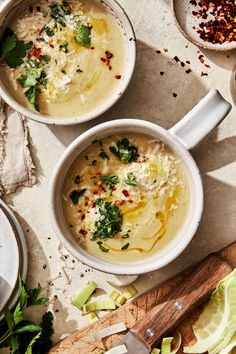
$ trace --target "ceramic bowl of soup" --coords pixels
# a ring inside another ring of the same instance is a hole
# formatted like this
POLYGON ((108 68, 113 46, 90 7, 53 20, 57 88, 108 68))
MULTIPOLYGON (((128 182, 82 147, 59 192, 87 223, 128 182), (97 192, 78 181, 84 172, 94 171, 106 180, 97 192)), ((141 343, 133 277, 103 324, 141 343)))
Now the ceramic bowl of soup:
POLYGON ((212 90, 184 118, 168 131, 148 121, 133 119, 120 119, 101 124, 82 134, 68 147, 59 161, 52 176, 50 196, 50 215, 54 231, 66 248, 76 257, 84 263, 99 270, 116 274, 139 274, 159 269, 174 260, 188 245, 195 233, 199 224, 203 207, 203 190, 201 178, 197 166, 188 150, 198 144, 230 111, 231 105, 225 101, 217 90, 212 90))
POLYGON ((19 112, 32 119, 42 123, 64 125, 78 124, 93 119, 107 110, 122 96, 130 81, 135 66, 136 50, 135 35, 131 24, 125 12, 115 0, 38 0, 5 0, 0 8, 0 94, 7 103, 19 112))

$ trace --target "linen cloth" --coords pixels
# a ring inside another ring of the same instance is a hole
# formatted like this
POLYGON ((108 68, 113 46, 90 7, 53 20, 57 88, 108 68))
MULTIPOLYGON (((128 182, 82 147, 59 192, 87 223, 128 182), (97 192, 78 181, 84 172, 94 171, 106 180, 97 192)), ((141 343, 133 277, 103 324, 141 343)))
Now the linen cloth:
POLYGON ((29 134, 25 117, 11 108, 0 98, 0 196, 6 193, 6 194, 14 192, 19 186, 31 186, 36 182, 35 171, 35 167, 33 163, 29 149, 29 134))

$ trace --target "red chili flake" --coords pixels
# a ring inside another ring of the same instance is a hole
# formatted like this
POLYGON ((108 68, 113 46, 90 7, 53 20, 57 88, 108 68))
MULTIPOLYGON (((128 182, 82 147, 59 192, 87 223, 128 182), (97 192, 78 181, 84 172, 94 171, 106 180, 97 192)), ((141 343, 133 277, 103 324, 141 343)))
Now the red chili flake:
POLYGON ((122 79, 121 78, 121 75, 117 75, 114 77, 118 80, 122 79))
POLYGON ((160 75, 163 76, 164 74, 164 72, 160 72, 160 75))
POLYGON ((168 48, 163 48, 164 52, 168 52, 168 48))
POLYGON ((82 220, 86 219, 85 218, 85 214, 82 214, 81 219, 82 220))
POLYGON ((102 57, 101 56, 100 60, 105 63, 107 62, 107 59, 102 57))
POLYGON ((181 62, 181 66, 184 67, 185 65, 185 63, 183 62, 181 62))
POLYGON ((83 229, 80 229, 79 233, 80 233, 84 236, 88 235, 87 234, 87 231, 83 229))
POLYGON ((181 60, 177 57, 179 56, 175 56, 173 59, 177 62, 179 62, 181 60))
POLYGON ((133 202, 133 200, 128 200, 128 201, 131 205, 133 202))
POLYGON ((127 197, 129 196, 129 192, 126 190, 122 190, 122 192, 126 198, 127 197))
POLYGON ((125 204, 125 200, 116 200, 115 203, 116 205, 120 206, 125 204))
POLYGON ((173 97, 176 98, 177 97, 177 93, 174 93, 173 91, 173 97))
POLYGON ((112 70, 112 66, 110 64, 108 67, 110 71, 112 70))
POLYGON ((54 46, 51 42, 49 46, 52 48, 54 48, 54 46))
POLYGON ((90 49, 93 50, 96 48, 92 46, 90 49))
POLYGON ((188 74, 192 72, 192 70, 190 68, 185 71, 187 74, 188 74))
POLYGON ((208 76, 208 73, 201 72, 201 76, 208 76))
POLYGON ((75 184, 79 184, 80 182, 80 177, 78 174, 75 178, 74 182, 75 184))
POLYGON ((38 48, 34 48, 30 51, 29 56, 31 57, 40 58, 41 54, 41 49, 40 48, 36 49, 38 48))
POLYGON ((98 191, 94 191, 93 193, 94 195, 98 195, 99 192, 98 191))
POLYGON ((92 208, 95 208, 96 206, 96 202, 93 202, 92 208))
POLYGON ((109 59, 113 58, 114 55, 109 51, 107 51, 109 50, 105 51, 106 58, 109 59))
POLYGON ((186 64, 190 64, 190 61, 188 60, 187 59, 186 64))
POLYGON ((206 68, 210 68, 210 65, 206 64, 205 65, 206 68))

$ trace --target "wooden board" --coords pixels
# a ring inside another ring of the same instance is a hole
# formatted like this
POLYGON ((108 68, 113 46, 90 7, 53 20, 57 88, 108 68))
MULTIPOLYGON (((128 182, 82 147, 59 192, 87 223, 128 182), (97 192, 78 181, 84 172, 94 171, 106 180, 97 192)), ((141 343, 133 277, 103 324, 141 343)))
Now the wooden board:
MULTIPOLYGON (((126 324, 127 328, 131 328, 140 319, 152 308, 157 304, 162 302, 170 291, 171 292, 183 279, 189 271, 195 267, 191 267, 186 270, 154 288, 146 292, 132 300, 125 305, 115 311, 112 312, 93 324, 77 331, 62 341, 57 345, 51 349, 49 353, 66 354, 96 354, 103 350, 108 350, 123 337, 126 332, 114 335, 99 341, 93 341, 91 337, 91 333, 96 330, 107 327, 112 324, 122 322, 126 324)), ((192 326, 201 311, 200 307, 175 330, 180 332, 182 336, 183 345, 189 344, 194 339, 192 331, 192 326)), ((234 268, 236 267, 236 242, 217 252, 217 253, 234 268)))

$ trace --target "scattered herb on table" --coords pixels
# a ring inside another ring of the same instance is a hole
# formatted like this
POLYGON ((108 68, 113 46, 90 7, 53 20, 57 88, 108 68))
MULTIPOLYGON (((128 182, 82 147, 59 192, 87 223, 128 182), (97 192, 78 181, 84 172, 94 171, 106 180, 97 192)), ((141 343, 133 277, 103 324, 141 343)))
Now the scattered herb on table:
POLYGON ((124 184, 131 185, 138 185, 138 183, 136 177, 132 174, 134 173, 128 173, 127 177, 124 182, 126 183, 124 184))
POLYGON ((121 227, 123 220, 121 212, 119 207, 114 203, 103 200, 100 205, 99 211, 99 215, 100 214, 98 219, 95 223, 96 230, 93 235, 95 240, 98 238, 105 240, 108 238, 113 238, 115 234, 121 231, 121 227))
POLYGON ((77 22, 75 38, 77 42, 81 43, 84 47, 89 48, 91 43, 91 28, 90 26, 86 26, 81 22, 83 21, 79 21, 77 22))
POLYGON ((138 150, 136 146, 130 145, 130 143, 128 139, 125 138, 120 141, 117 142, 117 146, 110 146, 109 149, 112 153, 118 157, 123 163, 128 163, 136 161, 138 157, 138 150))
POLYGON ((25 41, 19 40, 18 40, 15 33, 9 28, 7 28, 4 33, 3 37, 0 44, 0 61, 4 60, 3 61, 12 68, 15 68, 19 66, 23 63, 23 59, 26 55, 28 51, 32 48, 32 45, 24 42, 25 41))
POLYGON ((118 176, 114 175, 109 175, 111 176, 100 176, 100 178, 102 182, 103 183, 107 186, 109 191, 110 195, 112 195, 112 192, 115 184, 119 183, 119 179, 118 176))
POLYGON ((50 338, 53 333, 53 316, 51 312, 46 312, 43 316, 39 325, 25 318, 24 310, 33 305, 47 304, 48 298, 44 297, 39 297, 42 289, 39 284, 37 288, 28 290, 21 279, 19 289, 20 294, 19 301, 13 310, 6 309, 5 314, 5 319, 0 322, 0 331, 1 335, 0 340, 0 348, 9 347, 12 354, 42 354, 49 351, 52 343, 50 338))
POLYGON ((86 191, 87 190, 85 187, 83 190, 82 188, 79 192, 78 190, 73 190, 69 195, 69 196, 71 200, 74 205, 77 205, 79 201, 86 191))

